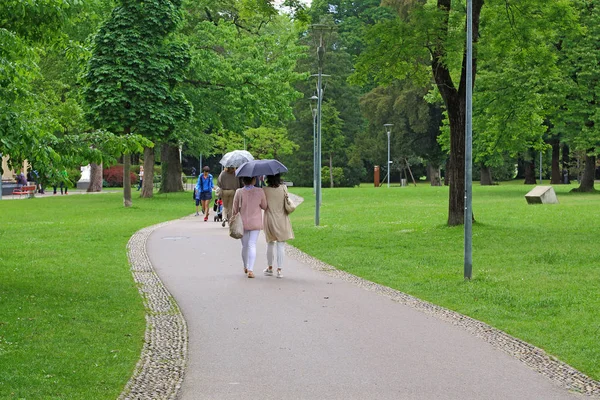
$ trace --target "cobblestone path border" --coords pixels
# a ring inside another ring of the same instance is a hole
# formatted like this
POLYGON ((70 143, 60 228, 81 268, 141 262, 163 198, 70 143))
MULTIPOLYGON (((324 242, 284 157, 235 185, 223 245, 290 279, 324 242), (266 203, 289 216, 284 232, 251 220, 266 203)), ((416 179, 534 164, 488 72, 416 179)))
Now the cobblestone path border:
POLYGON ((554 383, 570 391, 586 395, 592 398, 600 397, 600 382, 594 380, 561 361, 547 354, 543 350, 510 335, 485 323, 453 311, 419 299, 399 291, 363 279, 340 270, 304 253, 290 245, 286 245, 286 253, 293 258, 309 265, 315 270, 323 272, 333 277, 343 280, 370 291, 376 292, 397 302, 411 307, 439 319, 460 327, 489 343, 495 348, 509 354, 550 379, 554 383))
POLYGON ((170 400, 175 399, 183 380, 187 359, 188 336, 186 323, 178 306, 155 272, 146 251, 146 243, 147 239, 153 231, 172 222, 170 221, 145 228, 135 233, 131 238, 127 246, 130 265, 133 276, 144 302, 146 310, 146 328, 144 344, 139 361, 132 376, 118 399, 123 400, 155 400, 159 399, 170 400))

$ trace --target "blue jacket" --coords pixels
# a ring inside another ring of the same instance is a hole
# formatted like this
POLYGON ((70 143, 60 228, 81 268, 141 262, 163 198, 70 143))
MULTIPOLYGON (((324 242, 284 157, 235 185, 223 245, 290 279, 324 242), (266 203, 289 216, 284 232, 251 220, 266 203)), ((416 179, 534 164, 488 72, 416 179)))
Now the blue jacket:
POLYGON ((199 174, 198 180, 196 186, 196 190, 198 194, 202 192, 211 192, 214 186, 213 180, 213 176, 209 173, 208 176, 205 180, 204 175, 205 174, 201 174, 200 176, 199 174))

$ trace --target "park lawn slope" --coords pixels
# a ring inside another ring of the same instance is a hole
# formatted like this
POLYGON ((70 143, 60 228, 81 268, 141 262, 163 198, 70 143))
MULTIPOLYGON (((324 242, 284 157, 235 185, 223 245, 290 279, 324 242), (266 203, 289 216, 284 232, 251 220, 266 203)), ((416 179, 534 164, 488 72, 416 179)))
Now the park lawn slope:
POLYGON ((372 187, 324 189, 319 227, 314 227, 314 197, 311 189, 293 189, 306 200, 292 216, 296 239, 290 243, 309 254, 342 270, 448 308, 485 322, 539 347, 597 380, 600 376, 600 261, 598 254, 598 239, 600 235, 600 194, 568 194, 572 186, 555 186, 560 205, 527 205, 524 196, 533 187, 524 185, 507 184, 487 187, 475 185, 473 198, 475 221, 473 229, 473 279, 467 282, 463 280, 464 227, 447 227, 448 188, 424 185, 404 187, 372 187))
POLYGON ((123 208, 122 193, 107 193, 94 195, 76 195, 0 202, 0 305, 0 398, 31 399, 116 399, 131 375, 140 356, 145 330, 145 312, 142 301, 129 269, 126 246, 131 236, 141 228, 189 214, 194 210, 188 194, 181 193, 155 196, 152 200, 135 198, 133 208, 123 208))

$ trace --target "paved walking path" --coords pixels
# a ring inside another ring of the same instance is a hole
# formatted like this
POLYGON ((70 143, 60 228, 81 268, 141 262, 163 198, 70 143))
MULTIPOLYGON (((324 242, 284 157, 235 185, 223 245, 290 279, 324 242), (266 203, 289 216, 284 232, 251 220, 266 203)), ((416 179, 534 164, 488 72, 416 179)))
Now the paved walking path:
POLYGON ((270 399, 379 399, 383 400, 418 399, 580 399, 589 397, 571 393, 550 379, 463 328, 355 284, 322 271, 297 257, 287 256, 283 279, 264 276, 262 270, 266 264, 264 235, 260 235, 254 279, 247 279, 242 270, 239 241, 229 238, 221 223, 205 222, 199 217, 188 217, 155 229, 145 242, 149 258, 158 275, 177 302, 186 320, 189 335, 187 368, 178 398, 183 400, 270 399))

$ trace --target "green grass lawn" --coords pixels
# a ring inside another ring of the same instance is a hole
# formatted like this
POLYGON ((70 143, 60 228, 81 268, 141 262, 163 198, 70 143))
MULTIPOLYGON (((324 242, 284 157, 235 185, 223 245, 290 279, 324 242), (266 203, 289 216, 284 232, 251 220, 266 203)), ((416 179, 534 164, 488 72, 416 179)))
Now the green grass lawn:
POLYGON ((533 187, 513 183, 486 187, 474 185, 473 205, 476 222, 473 228, 473 280, 468 282, 463 281, 463 227, 447 227, 448 188, 425 185, 387 188, 364 185, 360 188, 324 189, 319 227, 314 227, 314 197, 311 189, 294 188, 294 192, 304 197, 305 203, 291 216, 296 238, 291 244, 340 269, 476 318, 540 347, 595 379, 600 379, 600 194, 568 194, 574 186, 555 186, 560 205, 527 205, 524 196, 533 187))
MULTIPOLYGON (((538 346, 593 377, 600 379, 600 265, 597 248, 600 227, 600 195, 567 195, 569 187, 557 186, 560 205, 527 206, 523 196, 532 187, 514 184, 489 187, 474 186, 474 280, 463 281, 463 227, 446 227, 448 188, 416 187, 324 189, 320 227, 314 227, 314 202, 311 189, 293 188, 305 201, 292 216, 296 238, 293 245, 341 269, 477 318, 538 346)), ((139 199, 134 191, 134 206, 128 210, 122 207, 122 194, 78 195, 0 202, 0 399, 115 399, 129 378, 141 351, 145 326, 143 305, 129 270, 125 245, 137 229, 193 213, 194 207, 190 193, 159 195, 152 199, 139 199)))
POLYGON ((141 228, 192 213, 194 206, 189 193, 159 195, 152 199, 139 199, 134 191, 134 206, 126 210, 122 205, 122 192, 93 195, 74 195, 0 202, 0 399, 115 399, 131 376, 140 354, 145 330, 144 307, 129 270, 126 245, 131 236, 141 228))

